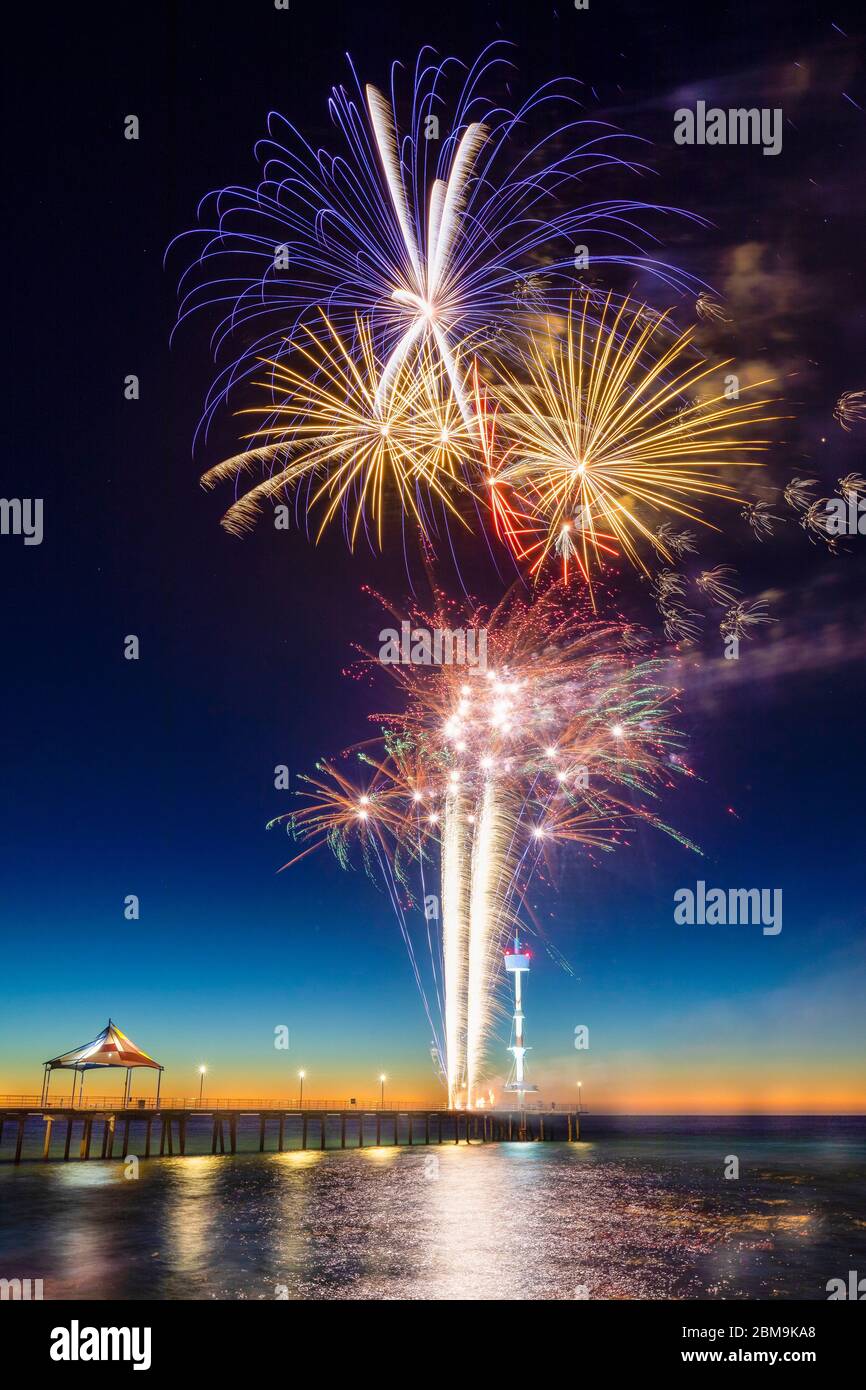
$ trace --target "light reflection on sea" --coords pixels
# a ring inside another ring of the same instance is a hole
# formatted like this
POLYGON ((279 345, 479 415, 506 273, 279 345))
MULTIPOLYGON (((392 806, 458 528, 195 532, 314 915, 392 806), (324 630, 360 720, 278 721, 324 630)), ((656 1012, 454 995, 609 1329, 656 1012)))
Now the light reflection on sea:
POLYGON ((586 1288, 588 1298, 824 1298, 827 1280, 866 1266, 866 1130, 862 1121, 839 1121, 843 1133, 763 1135, 755 1132, 607 1134, 579 1144, 466 1145, 164 1159, 141 1162, 138 1179, 125 1179, 121 1162, 0 1164, 0 1244, 3 1276, 43 1278, 46 1298, 209 1299, 575 1299, 586 1288), (724 1180, 724 1160, 731 1153, 740 1154, 740 1179, 724 1180))

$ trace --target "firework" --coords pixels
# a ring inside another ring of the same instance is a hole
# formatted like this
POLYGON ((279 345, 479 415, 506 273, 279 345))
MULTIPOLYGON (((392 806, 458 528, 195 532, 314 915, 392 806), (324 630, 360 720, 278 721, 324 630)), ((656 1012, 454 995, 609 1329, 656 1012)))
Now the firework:
POLYGON ((830 513, 830 502, 826 497, 813 501, 804 512, 800 520, 800 524, 813 544, 819 541, 825 543, 834 554, 838 546, 837 537, 829 531, 828 524, 830 513))
POLYGON ((723 324, 730 324, 734 321, 728 314, 723 304, 712 294, 705 292, 698 296, 695 305, 696 313, 699 318, 706 321, 723 324))
POLYGON ((778 621, 768 614, 766 602, 761 601, 739 602, 733 605, 724 616, 718 629, 723 637, 749 638, 754 628, 778 621))
POLYGON ((437 859, 442 938, 434 946, 433 976, 443 982, 438 1033, 452 1105, 465 1097, 470 1105, 483 1088, 491 1034, 496 1019, 502 948, 518 921, 529 884, 546 870, 557 845, 580 844, 589 854, 621 844, 629 829, 644 823, 677 834, 657 817, 653 804, 684 767, 676 752, 682 742, 672 722, 672 692, 662 681, 662 665, 655 657, 635 657, 628 628, 594 620, 554 589, 530 604, 511 594, 491 612, 439 602, 433 614, 413 614, 412 625, 426 629, 483 629, 487 638, 485 667, 387 665, 399 695, 397 711, 373 716, 383 733, 359 750, 365 776, 354 783, 331 762, 305 795, 305 805, 287 819, 290 830, 303 844, 300 854, 329 843, 344 864, 353 843, 389 889, 421 983, 406 917, 409 866, 428 877, 437 859))
POLYGON ((748 524, 756 538, 761 541, 772 536, 774 532, 774 524, 782 519, 773 513, 771 503, 764 501, 756 501, 745 505, 741 508, 741 516, 748 524))
POLYGON ((793 477, 783 490, 784 501, 793 509, 803 511, 808 508, 812 500, 811 493, 816 484, 816 480, 793 477))
POLYGON ((318 536, 336 516, 342 517, 350 545, 354 546, 360 530, 382 547, 387 504, 392 501, 402 516, 412 518, 423 535, 434 525, 432 504, 439 503, 451 517, 460 518, 452 493, 467 486, 461 460, 471 450, 466 427, 441 360, 422 347, 396 375, 383 410, 378 401, 383 372, 374 350, 368 323, 356 321, 355 347, 350 349, 325 314, 323 332, 305 329, 306 345, 297 348, 306 370, 298 370, 275 360, 268 363, 269 377, 258 385, 269 394, 269 405, 241 412, 264 417, 251 436, 252 447, 209 470, 202 482, 209 488, 265 469, 267 476, 230 506, 221 524, 233 534, 243 534, 254 525, 264 505, 290 493, 302 492, 306 514, 321 510, 318 536))
POLYGON ((681 558, 688 554, 697 554, 696 536, 694 532, 687 530, 676 531, 670 523, 664 523, 655 531, 655 538, 662 553, 669 553, 681 558))
POLYGON ((846 499, 853 495, 855 497, 861 497, 866 495, 866 481, 859 473, 851 473, 841 477, 838 481, 838 485, 841 495, 846 499))
POLYGON ((680 604, 668 604, 659 608, 663 621, 662 626, 664 635, 667 641, 676 644, 690 644, 696 641, 700 633, 700 614, 680 604))
POLYGON ((659 512, 708 524, 699 508, 709 500, 741 501, 727 476, 729 470, 751 466, 768 442, 751 431, 777 417, 765 413, 771 401, 759 394, 747 403, 732 401, 717 391, 675 415, 683 394, 729 364, 710 365, 690 355, 691 332, 667 338, 664 317, 643 323, 639 307, 626 301, 617 308, 608 297, 597 323, 584 310, 569 314, 564 338, 534 338, 519 378, 506 371, 495 390, 500 406, 500 428, 512 446, 496 477, 497 486, 511 488, 514 512, 528 519, 510 535, 520 558, 529 560, 536 575, 552 552, 574 562, 587 582, 604 557, 622 552, 648 574, 639 546, 643 540, 671 558, 670 549, 653 522, 659 512))
POLYGON ((333 88, 328 106, 340 147, 337 153, 313 149, 295 127, 274 113, 256 152, 263 168, 259 184, 218 190, 200 204, 201 228, 186 234, 196 252, 180 281, 179 323, 198 311, 216 312, 215 355, 236 338, 244 347, 219 374, 206 406, 206 419, 234 385, 254 372, 259 357, 281 358, 292 350, 299 323, 324 304, 341 334, 350 336, 356 313, 370 319, 383 364, 376 397, 381 408, 402 363, 415 347, 425 342, 440 354, 468 423, 468 403, 454 359, 458 344, 514 313, 515 301, 562 303, 575 268, 575 246, 584 247, 594 266, 617 264, 654 275, 661 283, 684 290, 694 282, 640 247, 643 227, 651 217, 692 216, 638 199, 580 202, 575 193, 592 171, 607 167, 639 175, 644 168, 634 157, 639 142, 603 122, 577 118, 576 84, 548 82, 513 112, 486 89, 502 87, 512 74, 508 45, 498 42, 487 47, 468 70, 454 58, 438 59, 430 48, 421 49, 405 93, 401 64, 394 63, 388 91, 361 82, 352 66, 352 84, 333 88))
POLYGON ((514 285, 513 296, 518 305, 529 306, 540 309, 545 306, 545 282, 542 276, 535 274, 520 280, 514 285))
POLYGON ((736 601, 738 591, 733 581, 736 575, 735 569, 727 565, 718 565, 700 573, 695 580, 697 588, 712 601, 720 606, 732 606, 736 601))
POLYGON ((685 592, 685 577, 673 569, 664 569, 655 576, 652 586, 653 592, 657 602, 663 605, 675 597, 683 596, 685 592))
POLYGON ((849 391, 843 393, 839 398, 834 408, 833 416, 846 432, 852 432, 854 428, 866 421, 866 391, 849 391))

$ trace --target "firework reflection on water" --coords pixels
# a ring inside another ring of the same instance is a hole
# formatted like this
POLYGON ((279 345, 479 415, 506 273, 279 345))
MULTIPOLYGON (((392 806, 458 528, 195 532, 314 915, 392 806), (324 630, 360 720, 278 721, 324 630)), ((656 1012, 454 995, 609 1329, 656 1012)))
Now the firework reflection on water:
MULTIPOLYGON (((8 1217, 4 1246, 7 1267, 45 1280, 45 1298, 196 1299, 274 1299, 279 1285, 290 1299, 576 1299, 586 1287, 590 1299, 826 1298, 826 1280, 866 1264, 866 1117, 674 1118, 592 1116, 584 1120, 585 1142, 378 1148, 322 1154, 314 1151, 154 1160, 142 1165, 140 1181, 123 1182, 119 1162, 0 1164, 0 1187, 8 1217), (723 1156, 734 1151, 742 1158, 739 1181, 723 1180, 723 1156), (521 1260, 512 1259, 519 1238, 521 1260)), ((257 1118, 251 1117, 241 1147, 257 1147, 257 1118)))

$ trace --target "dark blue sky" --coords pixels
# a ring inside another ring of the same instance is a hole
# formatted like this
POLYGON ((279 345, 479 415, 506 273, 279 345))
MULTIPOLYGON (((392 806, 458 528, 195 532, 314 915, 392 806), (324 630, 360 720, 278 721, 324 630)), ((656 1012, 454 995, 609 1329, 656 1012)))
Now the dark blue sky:
MULTIPOLYGON (((599 3, 580 15, 565 5, 316 6, 294 0, 288 14, 246 5, 162 5, 53 16, 51 37, 25 34, 15 103, 7 299, 12 321, 3 495, 45 497, 45 540, 39 548, 0 538, 6 680, 2 691, 4 996, 0 1056, 9 1090, 37 1084, 42 1058, 93 1036, 110 1015, 169 1066, 169 1090, 190 1091, 199 1061, 212 1065, 215 1089, 288 1093, 297 1065, 326 1080, 331 1095, 371 1093, 383 1067, 401 1095, 433 1091, 427 1028, 388 904, 361 873, 345 874, 324 854, 279 877, 286 839, 264 823, 288 804, 272 787, 277 762, 297 773, 363 735, 374 697, 341 676, 353 642, 370 642, 381 623, 361 584, 403 596, 403 565, 265 527, 241 544, 218 528, 222 499, 200 493, 198 475, 232 450, 238 427, 226 412, 194 459, 189 448, 210 375, 206 324, 186 328, 169 351, 177 271, 161 264, 169 238, 193 223, 197 199, 212 187, 253 177, 252 147, 273 107, 324 140, 326 90, 346 75, 345 50, 373 81, 425 41, 470 58, 493 37, 513 37, 526 86, 564 72, 585 80, 587 107, 655 141, 656 197, 704 213, 716 227, 680 234, 675 257, 740 305, 738 350, 784 372, 796 421, 772 464, 774 483, 808 470, 826 485, 863 464, 863 437, 846 437, 831 418, 840 391, 866 387, 862 255, 864 86, 861 42, 842 10, 833 15, 845 39, 810 5, 712 7, 599 3), (728 104, 783 105, 789 116, 782 156, 720 150, 717 164, 672 152, 670 115, 683 91, 728 104), (289 1057, 273 1053, 273 1026, 291 1027, 289 1057), (140 142, 121 139, 127 112, 141 116, 140 142), (141 636, 141 661, 122 660, 125 634, 141 636), (140 895, 141 921, 124 921, 123 898, 140 895), (140 375, 141 400, 123 401, 126 374, 140 375)), ((730 542, 755 591, 772 589, 780 625, 732 680, 707 655, 695 658, 682 703, 699 776, 667 813, 705 848, 702 862, 655 836, 595 867, 563 865, 560 896, 539 899, 539 916, 575 972, 567 974, 540 948, 528 991, 534 1065, 551 1094, 566 1094, 577 1078, 616 1108, 780 1107, 863 1108, 863 988, 866 977, 862 883, 863 538, 833 560, 790 525, 763 552, 738 535, 730 542), (784 932, 771 940, 754 928, 679 928, 672 923, 672 892, 700 877, 723 886, 781 886, 785 896, 784 932), (577 1023, 591 1026, 591 1053, 577 1057, 570 1041, 577 1023)), ((494 596, 496 575, 470 554, 462 570, 481 597, 494 596)), ((641 585, 626 581, 619 600, 644 621, 653 614, 641 585)))

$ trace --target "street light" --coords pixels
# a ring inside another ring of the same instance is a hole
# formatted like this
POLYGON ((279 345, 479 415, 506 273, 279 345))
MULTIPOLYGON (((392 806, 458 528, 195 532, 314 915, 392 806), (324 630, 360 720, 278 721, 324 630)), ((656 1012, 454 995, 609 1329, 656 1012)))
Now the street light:
POLYGON ((386 1076, 383 1072, 379 1077, 381 1089, 380 1098, 380 1108, 384 1108, 384 1089, 386 1078, 386 1076))
POLYGON ((304 1070, 300 1070, 298 1074, 300 1082, 300 1097, 299 1108, 302 1108, 303 1104, 303 1086, 306 1073, 304 1070))
POLYGON ((200 1078, 199 1105, 201 1108, 202 1102, 204 1077, 206 1073, 207 1069, 205 1065, 201 1065, 199 1068, 200 1078))
POLYGON ((582 1090, 582 1082, 578 1081, 577 1083, 578 1093, 578 1114, 582 1113, 581 1112, 582 1090))

